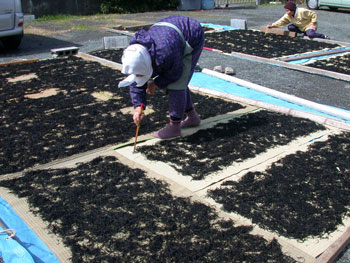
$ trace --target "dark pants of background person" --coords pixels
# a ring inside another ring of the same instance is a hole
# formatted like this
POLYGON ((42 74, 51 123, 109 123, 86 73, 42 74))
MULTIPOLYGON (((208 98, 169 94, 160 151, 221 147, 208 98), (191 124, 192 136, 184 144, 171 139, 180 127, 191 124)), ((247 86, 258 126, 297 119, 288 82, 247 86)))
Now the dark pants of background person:
POLYGON ((306 30, 306 32, 302 32, 298 27, 292 24, 291 24, 289 25, 288 26, 288 30, 292 32, 301 33, 303 33, 310 38, 320 38, 325 39, 325 35, 323 34, 317 33, 315 30, 311 29, 306 30))

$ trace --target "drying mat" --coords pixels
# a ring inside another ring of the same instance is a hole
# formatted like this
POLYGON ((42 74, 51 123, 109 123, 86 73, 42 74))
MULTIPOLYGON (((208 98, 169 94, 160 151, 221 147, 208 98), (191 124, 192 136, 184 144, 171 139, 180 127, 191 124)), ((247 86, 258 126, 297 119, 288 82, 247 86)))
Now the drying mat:
MULTIPOLYGON (((71 254, 71 250, 64 245, 62 239, 56 235, 53 235, 48 229, 48 223, 44 221, 40 216, 34 214, 30 208, 30 206, 25 198, 20 198, 12 193, 9 189, 0 187, 0 195, 12 208, 22 219, 28 226, 37 236, 37 237, 43 241, 46 245, 56 256, 61 263, 66 263, 70 262, 71 254)), ((20 234, 17 230, 17 235, 21 235, 20 234)))
MULTIPOLYGON (((132 120, 132 114, 123 110, 132 106, 128 88, 122 89, 117 88, 118 79, 125 77, 117 70, 102 66, 98 63, 84 60, 73 56, 72 57, 55 59, 17 65, 2 66, 3 73, 0 77, 0 89, 2 96, 0 102, 0 174, 9 174, 21 171, 39 164, 44 164, 59 159, 114 144, 126 142, 135 136, 135 126, 132 120)), ((142 133, 148 133, 161 128, 169 121, 167 95, 160 91, 153 96, 148 97, 148 109, 155 109, 148 113, 142 124, 142 133)), ((196 106, 196 110, 202 118, 206 118, 238 109, 243 107, 238 103, 193 92, 192 98, 196 106)))
POLYGON ((349 53, 341 55, 333 56, 329 58, 325 59, 321 59, 316 61, 311 60, 309 63, 303 64, 306 66, 325 70, 332 71, 344 74, 350 75, 350 53, 349 53))
MULTIPOLYGON (((157 173, 146 168, 144 170, 148 171, 148 175, 154 177, 161 179, 165 179, 170 185, 171 183, 171 188, 175 193, 187 196, 192 196, 194 197, 197 196, 187 189, 188 185, 186 184, 179 184, 168 178, 164 177, 164 174, 161 175, 157 174, 161 172, 161 170, 157 170, 157 173)), ((49 168, 53 169, 63 169, 69 167, 75 167, 77 162, 81 164, 91 161, 92 158, 96 158, 100 153, 93 153, 93 154, 79 158, 67 161, 68 162, 57 164, 49 168)), ((288 243, 281 240, 280 242, 282 246, 282 250, 286 253, 296 258, 301 258, 304 260, 301 262, 313 262, 308 259, 308 255, 301 251, 297 249, 293 246, 288 243)), ((259 235, 263 235, 266 239, 271 240, 274 236, 267 232, 262 230, 258 230, 255 227, 253 233, 259 235)), ((122 159, 124 164, 126 163, 133 168, 143 166, 130 160, 119 158, 122 159)), ((117 156, 119 155, 114 151, 107 150, 102 153, 102 155, 108 155, 111 153, 117 156)), ((239 218, 235 218, 230 215, 228 216, 223 215, 223 217, 228 218, 234 218, 236 223, 241 224, 239 218)), ((189 128, 186 133, 190 134, 191 132, 189 128)), ((272 261, 270 262, 283 262, 283 260, 279 261, 272 261)), ((255 261, 258 262, 267 262, 264 260, 262 261, 255 261)), ((241 262, 240 260, 236 262, 241 262)))
MULTIPOLYGON (((325 51, 331 48, 343 47, 343 45, 331 44, 313 40, 293 38, 289 37, 270 34, 265 36, 261 31, 251 31, 253 40, 245 39, 244 32, 250 31, 248 29, 238 33, 239 30, 231 30, 220 32, 206 33, 206 45, 203 49, 221 53, 227 55, 250 60, 271 65, 282 66, 282 67, 291 69, 329 77, 342 80, 349 81, 349 76, 350 75, 324 69, 275 60, 284 56, 309 54, 311 52, 324 50, 325 51), (284 38, 276 42, 274 38, 284 38), (225 35, 228 35, 231 40, 227 39, 225 35), (302 48, 298 46, 302 44, 302 48)), ((344 45, 348 45, 348 43, 344 43, 344 45)))
MULTIPOLYGON (((168 170, 156 169, 151 169, 145 166, 144 167, 144 163, 134 161, 129 159, 115 151, 113 155, 117 157, 123 163, 134 169, 137 168, 147 172, 147 176, 159 180, 165 181, 168 185, 172 192, 175 196, 188 197, 192 200, 200 202, 210 206, 210 207, 215 208, 220 218, 227 220, 233 220, 237 226, 247 226, 252 227, 252 231, 249 233, 263 237, 269 241, 277 239, 279 243, 284 254, 292 257, 298 262, 309 263, 307 262, 314 263, 314 258, 307 253, 292 244, 287 240, 280 238, 274 234, 258 227, 259 226, 252 226, 251 221, 238 215, 233 214, 225 212, 211 199, 208 199, 206 195, 202 196, 203 191, 198 194, 190 190, 188 182, 184 183, 177 180, 177 177, 173 177, 167 176, 168 170)), ((177 176, 181 176, 179 173, 177 176)))
MULTIPOLYGON (((310 238, 304 241, 301 241, 284 237, 277 234, 271 231, 262 228, 255 224, 250 220, 236 213, 231 213, 223 212, 223 216, 226 213, 225 217, 233 220, 239 225, 253 226, 252 234, 254 234, 262 236, 266 239, 276 239, 282 246, 282 250, 295 258, 298 262, 309 263, 315 263, 318 257, 322 256, 324 252, 332 253, 332 256, 328 255, 329 258, 334 258, 334 253, 340 253, 334 248, 330 250, 335 243, 337 247, 341 247, 347 243, 341 244, 336 244, 338 241, 341 242, 348 240, 348 238, 344 238, 344 234, 349 232, 350 218, 343 218, 343 225, 337 225, 336 230, 329 234, 325 235, 321 238, 310 238)), ((203 196, 199 195, 202 201, 205 202, 218 209, 223 209, 221 205, 210 199, 209 199, 206 194, 203 196)), ((324 263, 324 261, 320 261, 320 263, 324 263)))
POLYGON ((153 140, 142 143, 137 147, 137 152, 133 153, 133 147, 127 147, 116 150, 121 154, 135 162, 141 163, 146 167, 154 171, 162 171, 164 175, 187 187, 192 191, 198 191, 218 181, 231 176, 267 160, 282 154, 291 148, 296 148, 300 145, 307 143, 315 138, 323 136, 329 133, 324 127, 307 120, 265 111, 253 112, 240 110, 224 119, 220 116, 210 122, 204 122, 201 126, 183 131, 183 137, 170 140, 153 140))
POLYGON ((205 33, 206 39, 205 45, 206 47, 226 53, 237 52, 267 58, 276 58, 291 55, 304 53, 329 48, 339 47, 339 45, 297 38, 293 38, 286 36, 270 34, 266 34, 260 31, 250 30, 230 30, 226 31, 205 33))
MULTIPOLYGON (((192 201, 186 197, 177 197, 173 196, 167 184, 153 178, 146 177, 145 172, 137 168, 132 169, 122 164, 113 156, 102 156, 89 161, 78 163, 76 167, 33 171, 20 178, 0 182, 28 199, 32 207, 42 217, 49 221, 50 229, 61 235, 65 241, 72 247, 73 262, 238 262, 296 262, 291 258, 282 254, 279 244, 274 240, 267 241, 259 236, 249 234, 252 228, 248 226, 236 226, 232 220, 220 218, 214 209, 200 202, 192 201)), ((190 195, 181 185, 177 190, 186 195, 190 195)))
POLYGON ((350 133, 335 132, 321 138, 311 144, 305 144, 298 148, 294 153, 290 151, 287 155, 281 158, 270 160, 270 165, 262 164, 258 165, 249 171, 245 171, 241 178, 230 178, 197 194, 215 206, 215 201, 209 199, 208 195, 216 201, 216 205, 227 211, 239 216, 244 216, 266 230, 275 233, 282 239, 290 243, 314 257, 318 256, 340 238, 350 225, 350 219, 348 211, 350 204, 349 194, 350 188, 349 179, 350 163, 348 154, 350 145, 350 133))
MULTIPOLYGON (((326 140, 329 135, 335 134, 337 137, 340 131, 338 129, 330 128, 328 130, 316 132, 297 139, 286 145, 270 149, 265 153, 260 155, 237 166, 229 167, 221 172, 207 177, 203 180, 198 181, 192 180, 178 172, 173 168, 162 162, 146 160, 140 153, 132 153, 132 147, 126 147, 116 151, 130 160, 130 162, 145 167, 153 173, 158 173, 162 175, 166 181, 175 181, 177 184, 187 188, 194 193, 207 202, 217 207, 218 211, 222 207, 207 197, 207 190, 216 188, 223 182, 229 180, 237 181, 249 171, 264 170, 268 168, 282 158, 300 151, 306 151, 307 147, 317 142, 326 140)), ((288 251, 292 251, 294 247, 302 251, 307 255, 302 257, 305 261, 300 262, 314 262, 314 259, 322 253, 344 233, 348 224, 348 220, 344 221, 344 226, 338 226, 336 230, 329 235, 325 235, 321 238, 310 238, 306 241, 302 241, 295 239, 287 238, 259 227, 254 224, 248 219, 236 214, 229 214, 228 216, 240 224, 249 225, 255 225, 254 230, 256 234, 262 235, 267 238, 276 237, 280 242, 286 246, 288 251)), ((152 145, 154 141, 145 143, 152 145)))
POLYGON ((99 50, 93 51, 88 53, 89 55, 104 59, 118 63, 121 65, 121 58, 123 53, 123 49, 105 49, 103 50, 99 50))

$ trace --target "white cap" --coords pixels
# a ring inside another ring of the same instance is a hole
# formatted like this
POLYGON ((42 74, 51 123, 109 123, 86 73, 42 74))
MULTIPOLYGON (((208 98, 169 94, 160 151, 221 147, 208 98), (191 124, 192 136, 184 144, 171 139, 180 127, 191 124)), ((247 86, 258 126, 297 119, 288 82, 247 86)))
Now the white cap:
POLYGON ((123 87, 128 86, 135 82, 137 87, 141 87, 151 78, 153 71, 151 57, 149 53, 145 47, 139 44, 132 44, 125 49, 123 53, 122 60, 122 73, 130 75, 119 83, 118 87, 123 87), (135 76, 137 75, 144 75, 141 77, 135 76))

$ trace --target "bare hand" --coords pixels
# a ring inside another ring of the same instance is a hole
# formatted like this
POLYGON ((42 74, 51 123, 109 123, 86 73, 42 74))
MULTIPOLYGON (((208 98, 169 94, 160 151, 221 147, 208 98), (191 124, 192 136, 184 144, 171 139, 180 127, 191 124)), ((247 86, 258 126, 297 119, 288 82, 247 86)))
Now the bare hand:
POLYGON ((140 107, 136 107, 133 115, 133 120, 135 124, 135 125, 139 125, 140 121, 145 117, 145 114, 142 112, 141 114, 141 107, 139 106, 140 107))
POLYGON ((152 80, 148 81, 147 86, 146 93, 149 94, 153 95, 155 91, 158 87, 154 82, 155 81, 152 80))

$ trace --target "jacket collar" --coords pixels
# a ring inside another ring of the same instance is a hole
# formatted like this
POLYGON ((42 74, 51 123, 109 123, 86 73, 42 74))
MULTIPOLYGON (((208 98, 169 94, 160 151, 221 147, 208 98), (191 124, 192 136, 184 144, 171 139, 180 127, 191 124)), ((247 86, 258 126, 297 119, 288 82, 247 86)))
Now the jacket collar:
POLYGON ((297 7, 294 13, 293 17, 296 17, 298 12, 298 8, 297 7))

